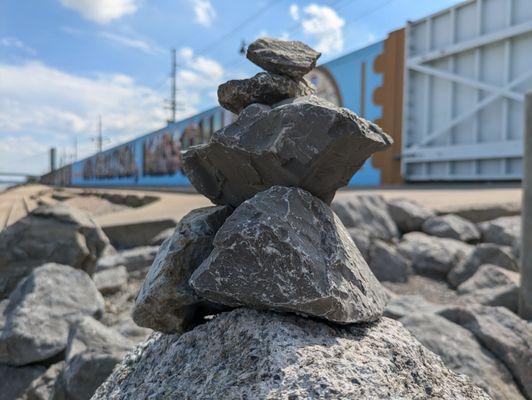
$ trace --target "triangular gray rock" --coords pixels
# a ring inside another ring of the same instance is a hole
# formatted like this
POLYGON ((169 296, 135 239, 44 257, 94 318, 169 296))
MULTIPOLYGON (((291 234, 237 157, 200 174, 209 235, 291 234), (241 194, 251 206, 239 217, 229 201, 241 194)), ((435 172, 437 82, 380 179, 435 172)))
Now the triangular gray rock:
POLYGON ((285 75, 295 78, 300 78, 309 72, 316 66, 316 62, 321 54, 300 41, 286 41, 269 38, 259 38, 249 45, 247 51, 246 55, 248 59, 268 72, 285 75))
POLYGON ((381 316, 385 305, 386 295, 340 221, 328 206, 302 189, 276 186, 258 194, 238 207, 219 230, 214 239, 214 250, 191 277, 190 283, 197 293, 210 301, 231 306, 246 306, 254 308, 287 311, 317 317, 344 324, 349 323, 375 320, 381 316))
POLYGON ((254 104, 247 107, 234 123, 214 133, 209 144, 191 147, 183 153, 183 166, 188 177, 196 189, 216 204, 237 206, 257 193, 276 185, 301 187, 327 203, 331 202, 337 189, 346 185, 352 176, 374 152, 386 149, 393 140, 374 124, 359 117, 347 109, 339 108, 315 95, 288 100, 272 107, 254 104))

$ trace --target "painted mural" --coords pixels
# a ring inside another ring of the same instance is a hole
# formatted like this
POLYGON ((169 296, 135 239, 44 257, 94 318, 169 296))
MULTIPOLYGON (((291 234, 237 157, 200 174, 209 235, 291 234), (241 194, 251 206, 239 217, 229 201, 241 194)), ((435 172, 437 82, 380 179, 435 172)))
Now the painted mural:
POLYGON ((86 160, 83 165, 83 179, 88 180, 111 179, 129 177, 136 177, 138 173, 135 157, 135 147, 131 144, 127 144, 97 155, 86 160))

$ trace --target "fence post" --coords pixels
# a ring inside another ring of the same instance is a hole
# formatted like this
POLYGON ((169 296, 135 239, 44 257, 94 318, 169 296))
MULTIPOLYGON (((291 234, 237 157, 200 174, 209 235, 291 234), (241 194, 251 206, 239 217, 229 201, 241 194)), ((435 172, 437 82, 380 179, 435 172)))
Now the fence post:
POLYGON ((519 313, 521 317, 528 320, 532 320, 532 219, 532 91, 526 94, 525 109, 524 147, 523 170, 523 180, 522 185, 523 189, 521 251, 520 250, 521 262, 520 268, 521 276, 521 280, 519 298, 519 313))

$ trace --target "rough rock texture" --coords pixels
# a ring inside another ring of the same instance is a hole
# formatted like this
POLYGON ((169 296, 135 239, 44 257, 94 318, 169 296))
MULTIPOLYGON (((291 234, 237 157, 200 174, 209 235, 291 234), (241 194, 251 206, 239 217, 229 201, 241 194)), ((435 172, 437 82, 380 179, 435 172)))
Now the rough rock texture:
POLYGON ((371 245, 372 239, 370 234, 367 230, 359 228, 347 228, 348 232, 351 238, 367 262, 369 259, 369 250, 371 245))
POLYGON ((289 76, 293 78, 301 78, 315 67, 317 59, 320 57, 321 53, 317 52, 305 44, 299 41, 286 41, 269 38, 259 38, 248 46, 246 57, 255 64, 267 71, 271 73, 279 74, 289 76))
POLYGON ((422 231, 430 235, 434 236, 454 239, 465 242, 477 242, 480 238, 480 233, 475 225, 470 221, 455 215, 449 214, 442 216, 436 216, 426 219, 422 225, 422 231))
POLYGON ((474 384, 482 388, 495 400, 518 399, 524 399, 507 368, 492 354, 480 345, 473 334, 466 329, 438 315, 417 313, 401 319, 401 323, 426 347, 441 357, 445 365, 453 371, 469 376, 474 384))
POLYGON ((404 198, 397 198, 388 201, 388 209, 391 217, 401 232, 406 233, 413 231, 420 231, 425 220, 429 219, 435 215, 435 213, 418 202, 404 198))
POLYGON ((387 205, 382 196, 378 195, 356 195, 348 197, 341 197, 335 200, 331 206, 342 222, 348 228, 357 228, 366 232, 373 238, 379 238, 385 240, 391 240, 399 236, 398 230, 388 211, 387 205))
POLYGON ((45 372, 45 368, 41 366, 13 367, 0 364, 0 400, 12 400, 20 398, 33 381, 45 372))
POLYGON ((89 400, 96 390, 112 372, 115 365, 120 362, 126 353, 134 347, 133 343, 115 331, 106 327, 92 318, 86 317, 76 323, 71 329, 66 354, 66 364, 57 381, 54 388, 54 399, 63 397, 70 400, 89 400))
POLYGON ((187 282, 194 271, 207 257, 213 248, 212 242, 217 231, 231 213, 231 208, 222 206, 198 208, 192 211, 181 220, 172 236, 163 243, 137 295, 133 312, 133 318, 138 325, 150 328, 167 333, 179 331, 203 316, 213 307, 197 296, 187 282))
POLYGON ((108 256, 99 259, 96 268, 97 271, 116 267, 122 265, 126 267, 129 272, 137 271, 150 266, 155 258, 155 257, 160 246, 141 246, 130 249, 124 250, 108 256))
POLYGON ((532 323, 523 320, 507 309, 502 307, 476 306, 468 307, 450 307, 441 311, 441 315, 471 331, 481 343, 485 347, 506 364, 524 393, 528 398, 532 398, 532 323))
POLYGON ((381 316, 385 305, 385 291, 374 276, 338 218, 327 205, 302 189, 276 186, 258 194, 238 207, 222 226, 214 238, 214 250, 192 275, 190 283, 198 295, 218 304, 293 312, 325 319, 339 323, 349 323, 374 320, 381 316))
POLYGON ((373 324, 340 328, 291 315, 283 315, 246 309, 240 309, 216 316, 213 320, 181 336, 174 336, 155 334, 144 344, 128 355, 96 393, 93 400, 163 398, 179 398, 185 394, 188 399, 355 399, 419 398, 464 399, 489 399, 482 390, 472 385, 467 377, 450 372, 437 357, 421 345, 397 322, 384 318, 373 324))
POLYGON ((385 316, 395 319, 399 319, 407 316, 416 315, 420 313, 427 314, 434 314, 442 310, 444 306, 427 301, 422 295, 394 295, 388 302, 384 312, 385 316))
POLYGON ((90 214, 80 210, 59 204, 51 206, 43 206, 36 209, 29 215, 0 232, 0 299, 7 297, 21 279, 29 275, 34 268, 47 262, 56 262, 84 270, 89 274, 93 273, 97 259, 109 245, 109 241, 99 226, 95 223, 90 214))
POLYGON ((124 289, 127 285, 128 279, 128 274, 127 270, 125 266, 119 266, 117 267, 111 268, 96 272, 93 277, 93 279, 98 290, 103 294, 111 294, 119 291, 124 289))
POLYGON ((465 302, 476 303, 493 306, 500 306, 505 307, 512 311, 517 313, 519 284, 520 275, 516 272, 512 272, 495 265, 486 264, 479 267, 478 271, 470 278, 458 286, 457 293, 464 297, 465 302))
POLYGON ((175 226, 170 228, 166 229, 161 232, 154 237, 149 244, 151 245, 149 246, 160 246, 165 240, 173 235, 175 230, 175 226))
POLYGON ((496 203, 459 205, 449 206, 444 208, 438 209, 438 214, 455 214, 472 222, 477 223, 488 221, 501 217, 513 216, 521 214, 521 206, 520 202, 516 202, 502 203, 498 202, 496 203))
POLYGON ((447 277, 450 284, 454 287, 456 287, 474 275, 480 266, 484 264, 488 264, 497 265, 511 271, 518 271, 518 264, 513 255, 511 248, 488 243, 484 243, 476 246, 472 252, 461 260, 449 273, 447 277))
POLYGON ((15 365, 23 365, 48 359, 57 355, 66 348, 69 326, 75 318, 86 315, 99 317, 103 311, 103 299, 89 276, 83 271, 67 266, 49 263, 35 269, 29 276, 19 283, 16 289, 11 293, 8 306, 5 311, 6 317, 5 327, 0 334, 0 363, 15 365))
POLYGON ((441 238, 430 236, 420 232, 412 232, 403 236, 403 240, 398 246, 399 251, 407 258, 411 260, 412 266, 418 273, 433 276, 444 277, 459 262, 472 251, 473 247, 462 242, 453 239, 441 238))
POLYGON ((236 206, 259 192, 276 185, 301 187, 327 203, 331 202, 337 189, 346 185, 354 173, 363 166, 366 159, 374 152, 386 149, 393 140, 377 126, 357 116, 349 110, 338 107, 316 96, 307 96, 284 101, 271 108, 265 105, 253 104, 244 109, 235 122, 214 133, 208 144, 191 147, 183 153, 183 167, 189 179, 196 189, 217 204, 236 206))
POLYGON ((66 362, 62 361, 52 365, 41 375, 36 379, 32 381, 28 388, 20 398, 20 400, 50 400, 52 395, 53 391, 54 384, 62 369, 63 369, 66 362))
POLYGON ((272 105, 288 98, 312 95, 316 92, 309 82, 303 78, 296 80, 280 75, 262 72, 257 74, 253 78, 238 80, 231 80, 223 84, 218 87, 218 100, 221 106, 226 109, 238 114, 246 107, 251 104, 256 103, 272 105))
POLYGON ((521 234, 521 216, 514 216, 512 217, 501 217, 493 220, 480 223, 478 227, 481 233, 483 242, 494 243, 507 246, 513 246, 516 241, 518 241, 521 234))
POLYGON ((412 271, 409 260, 408 260, 400 254, 395 245, 378 239, 373 241, 370 248, 369 253, 368 265, 375 276, 379 281, 406 282, 412 271))

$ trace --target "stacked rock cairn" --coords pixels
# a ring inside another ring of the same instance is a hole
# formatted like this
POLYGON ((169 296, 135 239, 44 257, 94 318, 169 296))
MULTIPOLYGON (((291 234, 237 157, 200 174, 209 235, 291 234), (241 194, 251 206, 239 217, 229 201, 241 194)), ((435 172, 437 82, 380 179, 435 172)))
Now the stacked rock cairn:
POLYGON ((237 307, 288 312, 341 324, 375 321, 382 315, 386 300, 385 291, 374 276, 344 227, 329 206, 337 190, 346 184, 374 152, 388 148, 393 141, 378 126, 315 95, 315 90, 303 76, 315 67, 320 54, 301 42, 261 38, 252 43, 247 50, 247 58, 265 70, 249 79, 227 81, 218 88, 220 105, 238 115, 236 121, 214 133, 209 143, 189 148, 183 154, 183 163, 186 173, 194 187, 217 205, 193 210, 180 221, 174 234, 163 243, 137 296, 133 316, 136 324, 166 333, 182 332, 202 322, 206 316, 237 307))

